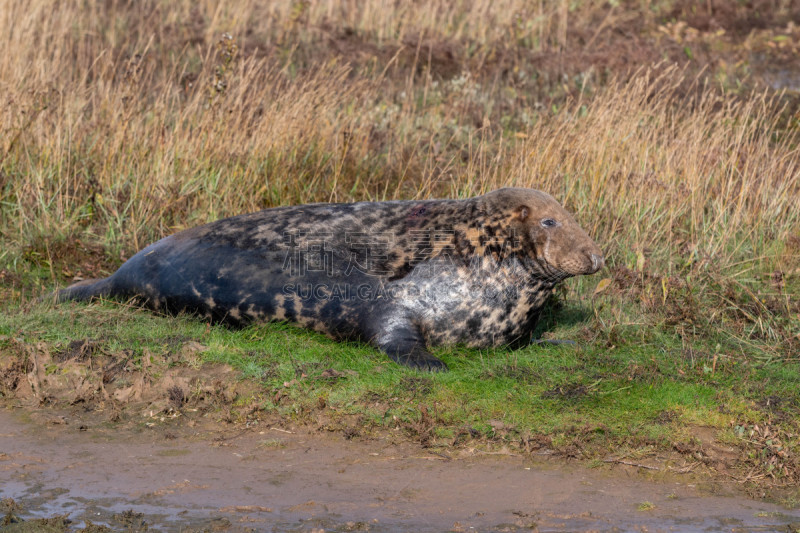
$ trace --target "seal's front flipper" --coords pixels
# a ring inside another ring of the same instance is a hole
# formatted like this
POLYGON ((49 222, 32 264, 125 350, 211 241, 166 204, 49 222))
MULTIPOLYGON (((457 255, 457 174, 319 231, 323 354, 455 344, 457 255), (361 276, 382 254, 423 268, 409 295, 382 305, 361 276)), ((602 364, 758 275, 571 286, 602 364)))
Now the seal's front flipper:
POLYGON ((447 371, 446 364, 428 352, 419 328, 409 321, 392 317, 382 323, 377 334, 372 339, 373 344, 399 364, 416 369, 432 371, 447 371))
POLYGON ((431 371, 435 372, 448 370, 446 364, 439 359, 432 355, 422 346, 417 345, 408 350, 404 349, 398 349, 395 347, 386 347, 380 348, 388 354, 390 358, 399 364, 415 369, 431 371))

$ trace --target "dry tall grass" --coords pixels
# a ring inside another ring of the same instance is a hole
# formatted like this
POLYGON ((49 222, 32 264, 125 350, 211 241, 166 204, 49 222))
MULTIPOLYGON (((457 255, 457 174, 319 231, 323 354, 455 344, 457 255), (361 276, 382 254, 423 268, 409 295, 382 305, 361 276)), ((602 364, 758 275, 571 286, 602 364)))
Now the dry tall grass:
MULTIPOLYGON (((546 189, 565 202, 608 252, 610 265, 644 266, 663 277, 705 269, 738 282, 773 270, 797 274, 800 237, 800 161, 796 130, 784 123, 776 99, 760 93, 734 98, 677 68, 660 65, 582 92, 551 109, 524 92, 527 63, 496 59, 498 47, 544 52, 568 46, 571 33, 580 25, 593 43, 603 23, 626 14, 588 1, 572 14, 563 2, 382 2, 317 1, 260 3, 255 0, 97 3, 6 0, 0 12, 0 120, 0 191, 5 263, 14 262, 28 249, 49 257, 52 244, 69 239, 94 240, 114 252, 118 246, 130 253, 154 238, 215 218, 283 203, 468 195, 510 184, 546 189), (448 55, 425 44, 436 37, 466 49, 476 69, 454 72, 432 65, 448 55)), ((591 70, 575 82, 583 87, 599 82, 591 70)))
POLYGON ((528 131, 527 151, 512 171, 525 183, 525 176, 541 176, 533 179, 576 207, 589 226, 617 257, 645 250, 668 263, 669 257, 690 251, 716 263, 718 268, 740 261, 756 260, 781 253, 783 244, 799 229, 797 204, 800 194, 800 160, 795 132, 776 137, 781 128, 773 100, 761 93, 741 102, 725 98, 708 89, 687 96, 675 91, 682 74, 673 68, 658 76, 644 72, 630 83, 621 86, 614 83, 583 112, 566 113, 549 122, 540 122, 528 131))

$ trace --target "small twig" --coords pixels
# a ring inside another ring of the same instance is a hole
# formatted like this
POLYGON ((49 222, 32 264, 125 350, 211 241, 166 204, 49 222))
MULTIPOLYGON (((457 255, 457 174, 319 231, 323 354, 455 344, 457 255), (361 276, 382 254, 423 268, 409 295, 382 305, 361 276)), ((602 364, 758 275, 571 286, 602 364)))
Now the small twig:
POLYGON ((444 455, 432 452, 428 452, 432 455, 424 456, 415 456, 411 458, 421 460, 434 461, 439 460, 448 461, 452 461, 452 459, 444 455))
POLYGON ((637 467, 646 469, 655 470, 660 470, 660 467, 651 466, 638 463, 631 462, 619 459, 604 459, 603 462, 606 463, 614 463, 637 467))
POLYGON ((598 394, 600 395, 606 395, 615 394, 624 390, 632 388, 632 385, 631 385, 619 388, 612 391, 602 392, 598 394))
POLYGON ((430 451, 427 453, 440 457, 445 460, 448 461, 452 461, 452 458, 445 454, 440 452, 430 451))
POLYGON ((689 473, 702 463, 700 461, 696 461, 687 466, 682 467, 678 468, 673 467, 669 467, 669 469, 676 473, 682 474, 689 473))
POLYGON ((501 452, 481 451, 475 451, 475 455, 494 455, 503 456, 516 457, 520 455, 510 452, 501 452))
POLYGON ((238 438, 244 435, 250 431, 249 429, 245 429, 233 435, 229 436, 219 436, 212 439, 212 442, 217 443, 225 442, 233 440, 238 438))

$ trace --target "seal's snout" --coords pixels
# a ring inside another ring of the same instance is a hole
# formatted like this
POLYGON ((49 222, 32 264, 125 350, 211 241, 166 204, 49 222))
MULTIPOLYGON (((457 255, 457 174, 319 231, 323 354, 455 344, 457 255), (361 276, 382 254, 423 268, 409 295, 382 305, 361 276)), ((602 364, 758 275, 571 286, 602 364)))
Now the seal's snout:
POLYGON ((591 273, 595 273, 601 269, 604 265, 605 261, 604 260, 604 256, 601 254, 592 253, 590 256, 592 261, 592 269, 591 273))
POLYGON ((577 249, 562 263, 562 269, 572 275, 590 275, 595 273, 602 269, 605 264, 605 258, 603 253, 597 245, 590 241, 584 246, 577 249))

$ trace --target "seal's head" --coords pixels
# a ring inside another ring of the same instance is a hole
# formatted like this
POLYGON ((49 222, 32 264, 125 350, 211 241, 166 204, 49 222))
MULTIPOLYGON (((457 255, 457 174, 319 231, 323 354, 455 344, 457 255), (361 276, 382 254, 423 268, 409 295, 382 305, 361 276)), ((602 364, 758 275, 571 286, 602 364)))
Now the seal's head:
POLYGON ((486 208, 496 213, 503 212, 508 223, 508 229, 512 235, 512 241, 518 243, 518 252, 532 258, 542 269, 542 274, 556 280, 578 275, 586 275, 596 273, 604 264, 604 254, 597 245, 566 210, 549 194, 537 190, 522 188, 505 188, 485 195, 486 208))

